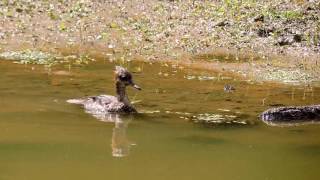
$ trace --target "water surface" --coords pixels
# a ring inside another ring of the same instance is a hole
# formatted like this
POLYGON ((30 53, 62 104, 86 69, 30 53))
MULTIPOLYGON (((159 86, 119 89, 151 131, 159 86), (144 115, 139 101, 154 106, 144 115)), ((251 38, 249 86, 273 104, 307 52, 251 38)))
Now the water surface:
POLYGON ((129 88, 130 97, 141 114, 136 116, 120 117, 113 123, 100 121, 85 112, 78 106, 66 103, 66 99, 99 94, 114 94, 113 77, 114 62, 98 61, 89 65, 69 68, 62 66, 48 70, 41 66, 12 64, 7 62, 0 62, 0 130, 0 180, 25 179, 35 180, 52 179, 97 179, 137 180, 152 179, 191 179, 255 180, 259 179, 284 180, 319 179, 318 167, 320 160, 320 125, 308 125, 288 127, 277 127, 269 126, 259 121, 258 114, 271 106, 316 104, 320 102, 319 88, 308 86, 289 86, 245 81, 226 74, 199 71, 168 64, 151 64, 143 62, 129 63, 125 65, 134 73, 135 82, 144 89, 138 92, 129 88), (229 94, 223 91, 224 84, 231 84, 237 89, 229 94))

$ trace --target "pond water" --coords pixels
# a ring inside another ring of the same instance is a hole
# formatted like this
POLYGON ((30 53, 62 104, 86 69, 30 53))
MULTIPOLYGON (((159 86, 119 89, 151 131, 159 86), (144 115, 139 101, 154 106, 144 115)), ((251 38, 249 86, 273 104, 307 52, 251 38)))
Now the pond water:
POLYGON ((320 125, 315 124, 289 127, 277 127, 264 124, 258 117, 259 113, 272 106, 287 105, 315 104, 320 102, 319 88, 308 86, 293 86, 250 82, 225 74, 193 70, 165 63, 152 64, 144 62, 128 63, 124 65, 134 72, 134 81, 144 89, 138 92, 128 87, 129 94, 140 114, 129 117, 118 117, 114 123, 100 121, 87 113, 79 106, 66 103, 67 99, 100 94, 114 94, 113 75, 114 63, 101 60, 85 66, 73 67, 62 66, 47 70, 43 66, 14 64, 9 62, 0 61, 0 180, 28 179, 32 180, 109 179, 124 180, 191 179, 256 180, 284 180, 319 179, 320 145, 320 125), (228 83, 237 89, 233 92, 227 93, 222 89, 228 83))

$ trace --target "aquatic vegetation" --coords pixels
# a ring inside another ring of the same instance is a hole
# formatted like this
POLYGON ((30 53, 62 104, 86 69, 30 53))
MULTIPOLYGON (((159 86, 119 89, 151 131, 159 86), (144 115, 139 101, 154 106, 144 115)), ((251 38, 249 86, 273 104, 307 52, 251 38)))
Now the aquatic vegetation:
POLYGON ((74 64, 76 65, 87 64, 92 61, 94 61, 94 59, 89 56, 84 54, 79 56, 79 57, 75 55, 69 55, 65 56, 54 54, 44 52, 35 50, 33 50, 27 49, 29 50, 19 51, 8 51, 0 53, 0 59, 14 61, 15 63, 24 64, 37 64, 51 66, 56 64, 60 64, 64 63, 65 64, 74 64))
POLYGON ((279 81, 287 83, 297 83, 305 81, 308 82, 312 81, 314 78, 313 76, 308 73, 304 72, 303 70, 295 69, 274 68, 268 68, 270 69, 265 69, 265 72, 263 72, 255 74, 256 78, 260 80, 267 81, 279 81))
POLYGON ((184 79, 191 80, 196 78, 196 76, 191 75, 187 75, 183 77, 186 78, 184 79))
POLYGON ((209 113, 202 113, 204 114, 200 114, 193 116, 192 115, 191 121, 196 123, 200 123, 210 125, 226 125, 230 124, 237 125, 246 125, 251 124, 250 122, 239 118, 238 116, 234 115, 228 115, 209 113))
POLYGON ((202 75, 198 76, 190 75, 185 75, 184 78, 188 80, 198 79, 200 81, 208 81, 217 79, 217 77, 211 76, 200 76, 202 75))
POLYGON ((198 80, 203 81, 212 80, 216 79, 216 77, 210 76, 198 76, 198 80))
MULTIPOLYGON (((223 111, 223 114, 215 113, 199 113, 201 114, 187 112, 171 111, 165 111, 166 114, 174 115, 178 116, 178 118, 195 123, 203 124, 208 125, 251 125, 254 123, 251 121, 242 118, 241 112, 232 113, 231 110, 223 109, 218 109, 216 110, 223 111), (230 113, 228 114, 225 113, 230 113)), ((155 112, 160 113, 160 110, 155 112)))
POLYGON ((55 60, 55 56, 51 54, 39 51, 35 51, 28 50, 24 51, 9 51, 1 53, 0 54, 0 58, 3 59, 8 60, 12 60, 22 64, 49 64, 54 62, 55 60))

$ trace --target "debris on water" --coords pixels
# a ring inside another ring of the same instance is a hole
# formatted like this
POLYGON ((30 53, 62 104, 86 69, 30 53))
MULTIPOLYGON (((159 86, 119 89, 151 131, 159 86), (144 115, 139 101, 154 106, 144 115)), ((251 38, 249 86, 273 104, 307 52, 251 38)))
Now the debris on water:
POLYGON ((209 113, 202 113, 204 114, 200 114, 192 116, 191 121, 195 122, 193 123, 198 123, 212 125, 223 125, 232 124, 245 125, 250 124, 248 121, 239 119, 239 117, 235 115, 228 115, 209 113))
POLYGON ((179 115, 176 117, 178 118, 190 121, 196 123, 210 125, 247 125, 252 124, 254 123, 250 121, 242 118, 244 117, 241 112, 237 112, 236 115, 229 110, 227 109, 217 109, 224 112, 224 114, 212 113, 201 113, 199 114, 187 112, 171 111, 168 110, 164 112, 167 114, 175 115, 179 115))
POLYGON ((187 112, 174 112, 175 114, 184 115, 191 115, 191 113, 187 112))
POLYGON ((152 114, 159 113, 162 111, 158 110, 143 110, 139 111, 140 113, 145 114, 152 114))
POLYGON ((217 79, 215 78, 217 77, 209 76, 198 76, 198 80, 202 81, 211 80, 217 79))
POLYGON ((230 112, 232 110, 226 109, 217 109, 217 110, 226 112, 230 112))
POLYGON ((6 60, 18 61, 17 62, 17 63, 26 64, 46 64, 53 63, 55 59, 55 56, 51 54, 39 51, 26 50, 24 51, 8 51, 1 53, 0 54, 0 58, 6 60))
POLYGON ((134 73, 141 73, 142 72, 142 68, 140 67, 134 67, 131 71, 134 73))
POLYGON ((224 87, 224 91, 229 93, 230 92, 234 91, 235 89, 232 85, 228 84, 227 83, 224 87))
POLYGON ((7 51, 0 53, 0 59, 14 61, 15 63, 22 64, 35 64, 51 66, 56 64, 63 63, 72 63, 77 65, 82 64, 87 64, 92 61, 94 61, 95 60, 87 55, 79 55, 81 56, 71 55, 65 56, 54 54, 49 53, 36 50, 32 50, 28 49, 27 50, 19 51, 7 51))
POLYGON ((219 114, 215 114, 203 113, 205 114, 200 114, 195 118, 199 121, 214 122, 223 122, 221 121, 225 119, 223 115, 219 114))
POLYGON ((52 72, 53 75, 64 76, 70 76, 71 74, 72 73, 68 71, 58 70, 60 71, 56 71, 52 72))
POLYGON ((179 118, 181 119, 188 120, 190 119, 188 117, 180 116, 179 118))
POLYGON ((184 115, 188 116, 192 115, 192 113, 186 112, 172 111, 167 111, 169 110, 165 111, 165 113, 170 114, 184 115))
POLYGON ((220 77, 221 80, 229 80, 234 78, 230 77, 224 76, 226 77, 220 77))
MULTIPOLYGON (((67 61, 74 60, 78 58, 76 55, 67 55, 69 56, 65 56, 64 55, 63 60, 67 61)), ((59 59, 61 57, 56 57, 56 59, 59 59)))
POLYGON ((133 104, 137 104, 143 101, 141 100, 132 100, 131 103, 133 104))
POLYGON ((266 69, 267 72, 256 73, 258 79, 271 81, 275 81, 290 82, 290 83, 295 82, 300 82, 301 80, 312 81, 313 77, 309 74, 300 70, 296 69, 292 69, 274 68, 272 69, 266 69))
POLYGON ((187 75, 183 77, 188 80, 198 79, 200 81, 204 81, 213 80, 217 78, 213 76, 197 76, 191 75, 187 75))
POLYGON ((161 89, 157 89, 159 88, 155 89, 155 93, 160 94, 166 93, 168 91, 161 89))
POLYGON ((191 80, 196 78, 196 76, 188 75, 187 75, 183 77, 186 78, 184 79, 191 80))

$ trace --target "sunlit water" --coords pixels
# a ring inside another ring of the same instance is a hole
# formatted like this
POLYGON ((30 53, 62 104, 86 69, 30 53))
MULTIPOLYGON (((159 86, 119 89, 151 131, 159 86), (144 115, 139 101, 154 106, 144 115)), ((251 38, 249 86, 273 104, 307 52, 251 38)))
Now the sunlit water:
POLYGON ((83 67, 58 67, 47 71, 43 66, 19 65, 0 61, 0 180, 40 180, 101 179, 122 180, 126 179, 135 180, 219 179, 224 180, 284 180, 319 179, 320 145, 320 125, 316 124, 288 127, 279 127, 269 126, 260 121, 258 117, 259 113, 272 106, 312 104, 320 103, 319 87, 284 86, 243 81, 227 74, 198 71, 162 63, 150 65, 149 63, 139 62, 125 65, 134 73, 135 82, 144 89, 138 92, 128 87, 129 94, 140 114, 127 117, 112 117, 113 123, 100 121, 88 114, 79 106, 66 103, 67 99, 100 94, 114 94, 113 75, 114 64, 106 61, 99 61, 83 67), (230 84, 237 89, 233 92, 227 93, 223 91, 224 84, 230 84))

